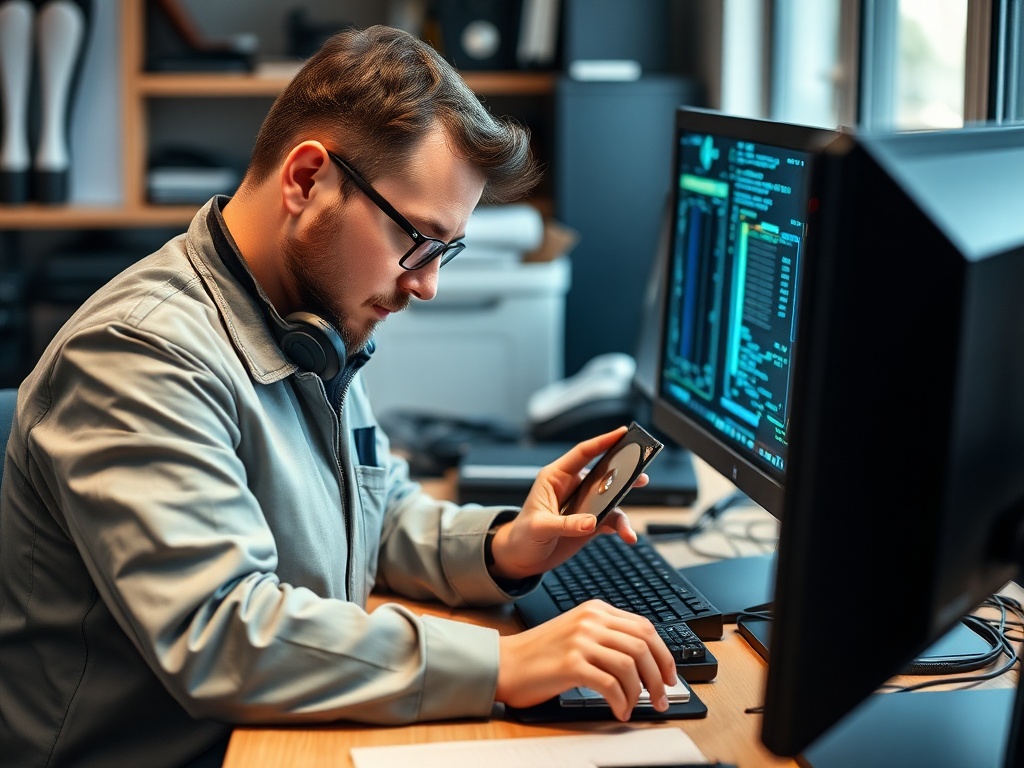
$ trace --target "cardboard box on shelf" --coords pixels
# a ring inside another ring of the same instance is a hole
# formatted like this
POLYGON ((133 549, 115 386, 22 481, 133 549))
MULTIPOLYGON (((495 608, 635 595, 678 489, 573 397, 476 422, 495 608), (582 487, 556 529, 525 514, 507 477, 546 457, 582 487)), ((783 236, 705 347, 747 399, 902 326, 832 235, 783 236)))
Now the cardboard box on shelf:
POLYGON ((523 262, 544 262, 551 261, 559 257, 570 253, 579 240, 579 232, 553 219, 547 219, 544 224, 542 243, 536 248, 524 253, 523 262))

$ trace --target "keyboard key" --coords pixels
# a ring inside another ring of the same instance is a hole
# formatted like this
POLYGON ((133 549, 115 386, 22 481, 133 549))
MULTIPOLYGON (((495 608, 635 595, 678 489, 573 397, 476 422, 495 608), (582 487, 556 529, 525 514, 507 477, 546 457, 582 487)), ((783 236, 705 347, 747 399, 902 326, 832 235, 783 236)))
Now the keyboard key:
POLYGON ((656 624, 675 624, 685 621, 700 640, 721 639, 723 631, 722 614, 701 595, 677 570, 672 567, 644 536, 635 545, 628 545, 616 536, 601 536, 592 540, 572 558, 545 576, 542 583, 559 609, 564 612, 589 599, 600 598, 613 605, 649 618, 656 624))

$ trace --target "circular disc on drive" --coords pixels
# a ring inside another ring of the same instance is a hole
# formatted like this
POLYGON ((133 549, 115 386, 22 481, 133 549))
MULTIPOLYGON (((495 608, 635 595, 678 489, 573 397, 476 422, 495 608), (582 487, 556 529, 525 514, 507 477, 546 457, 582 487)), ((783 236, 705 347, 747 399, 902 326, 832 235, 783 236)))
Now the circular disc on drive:
POLYGON ((625 489, 634 481, 634 474, 641 461, 641 447, 635 443, 628 443, 610 456, 610 460, 603 468, 599 463, 590 473, 600 473, 594 477, 587 476, 587 490, 575 506, 573 513, 588 513, 599 517, 602 512, 613 508, 620 491, 625 489))

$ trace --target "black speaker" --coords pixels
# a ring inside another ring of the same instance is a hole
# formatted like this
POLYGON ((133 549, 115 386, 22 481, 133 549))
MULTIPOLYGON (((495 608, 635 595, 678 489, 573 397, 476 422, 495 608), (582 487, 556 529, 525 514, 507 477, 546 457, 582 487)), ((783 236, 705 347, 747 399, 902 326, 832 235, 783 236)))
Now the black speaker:
POLYGON ((672 37, 670 0, 565 0, 564 17, 564 56, 567 63, 582 60, 630 60, 639 63, 643 72, 664 72, 670 69, 670 45, 672 37))
POLYGON ((559 220, 580 233, 580 243, 571 251, 572 283, 566 298, 565 372, 571 376, 593 357, 610 351, 636 355, 646 283, 658 244, 666 197, 672 182, 673 132, 676 105, 695 102, 697 90, 693 82, 678 76, 652 75, 630 82, 578 82, 562 77, 556 88, 556 156, 555 199, 559 220))
POLYGON ((440 25, 444 56, 459 70, 494 70, 515 69, 517 65, 517 52, 522 0, 437 0, 437 18, 440 25))

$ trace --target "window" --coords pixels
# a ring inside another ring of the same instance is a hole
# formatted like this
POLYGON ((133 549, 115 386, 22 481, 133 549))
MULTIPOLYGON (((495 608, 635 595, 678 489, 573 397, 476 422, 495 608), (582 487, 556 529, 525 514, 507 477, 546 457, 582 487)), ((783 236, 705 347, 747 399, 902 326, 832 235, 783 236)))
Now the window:
POLYGON ((903 130, 963 127, 966 66, 967 11, 968 0, 862 0, 861 5, 861 98, 858 124, 864 127, 903 130))
POLYGON ((774 119, 831 127, 847 125, 873 129, 914 130, 960 127, 968 122, 986 120, 1002 122, 1024 120, 1024 77, 1022 73, 1021 41, 1024 36, 1024 4, 1019 0, 775 0, 771 5, 769 116, 774 119))

